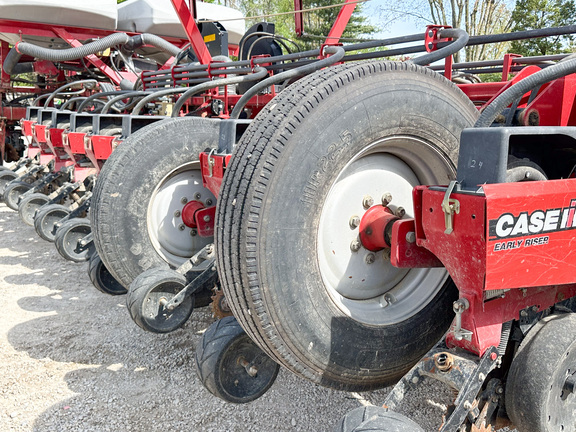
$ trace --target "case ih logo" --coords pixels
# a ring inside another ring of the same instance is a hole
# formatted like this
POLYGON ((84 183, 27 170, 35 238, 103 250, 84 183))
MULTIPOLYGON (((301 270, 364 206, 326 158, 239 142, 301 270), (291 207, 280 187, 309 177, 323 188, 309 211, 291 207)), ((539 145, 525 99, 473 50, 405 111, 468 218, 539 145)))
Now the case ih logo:
POLYGON ((536 210, 531 213, 525 212, 520 213, 518 216, 508 213, 503 214, 496 219, 489 221, 489 240, 494 241, 509 238, 537 235, 576 228, 576 220, 575 216, 576 206, 576 199, 571 199, 569 207, 553 209, 540 210, 536 210))

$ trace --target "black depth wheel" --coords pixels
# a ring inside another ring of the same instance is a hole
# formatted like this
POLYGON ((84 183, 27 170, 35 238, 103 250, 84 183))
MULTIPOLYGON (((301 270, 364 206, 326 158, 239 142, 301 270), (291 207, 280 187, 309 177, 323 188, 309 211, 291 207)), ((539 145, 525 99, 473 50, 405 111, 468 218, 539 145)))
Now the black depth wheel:
POLYGON ((127 293, 127 290, 119 283, 114 278, 107 269, 98 255, 95 251, 90 257, 88 271, 90 279, 96 289, 106 294, 113 295, 122 295, 127 293))
POLYGON ((226 401, 234 403, 245 403, 253 401, 261 396, 269 389, 276 379, 280 366, 264 353, 247 335, 234 317, 228 316, 212 324, 203 335, 200 343, 196 350, 196 365, 197 373, 205 387, 214 395, 226 401))
POLYGON ((216 148, 218 144, 219 130, 219 121, 200 118, 186 117, 161 121, 141 129, 122 143, 106 162, 96 182, 90 215, 94 232, 96 248, 101 258, 112 275, 126 287, 143 271, 155 267, 177 268, 206 245, 213 242, 212 238, 200 237, 194 229, 184 225, 181 214, 185 205, 194 200, 208 208, 217 202, 211 191, 203 187, 198 156, 200 152, 216 148))
POLYGON ((343 417, 333 432, 425 432, 420 426, 410 419, 398 413, 391 411, 379 406, 368 406, 357 408, 349 412, 343 417))
POLYGON ((91 228, 88 220, 84 218, 75 218, 67 221, 57 230, 55 237, 55 246, 61 256, 70 261, 77 262, 82 262, 87 261, 94 250, 93 241, 83 246, 78 242, 91 233, 91 228))
POLYGON ((34 220, 36 212, 43 206, 47 204, 49 200, 48 196, 44 194, 40 193, 34 193, 21 199, 18 205, 18 211, 20 217, 24 223, 30 226, 34 226, 34 220))
POLYGON ((282 91, 252 122, 235 149, 218 199, 216 245, 219 276, 230 308, 252 339, 273 358, 295 373, 323 385, 343 390, 362 391, 393 384, 441 338, 452 321, 452 303, 458 293, 444 269, 397 269, 390 264, 389 254, 353 247, 360 231, 350 220, 362 217, 370 203, 379 204, 388 191, 392 196, 391 209, 401 207, 412 217, 412 189, 419 184, 446 184, 454 177, 460 132, 473 124, 478 114, 472 103, 455 85, 430 70, 405 63, 369 62, 336 66, 310 75, 282 91))
POLYGON ((18 202, 21 195, 33 187, 28 183, 20 181, 12 181, 5 186, 3 195, 4 201, 8 207, 13 210, 18 211, 18 202))
POLYGON ((44 240, 51 242, 55 242, 56 226, 57 223, 71 212, 68 207, 58 204, 50 204, 39 209, 34 219, 34 226, 37 233, 44 240))
POLYGON ((144 330, 156 333, 166 333, 174 331, 184 325, 189 318, 194 308, 194 298, 190 296, 186 297, 178 307, 171 311, 164 309, 164 303, 168 301, 186 285, 186 278, 181 274, 172 270, 160 268, 154 268, 146 271, 134 279, 128 291, 127 300, 128 309, 134 322, 144 330))
POLYGON ((576 314, 553 315, 545 318, 534 326, 521 344, 512 363, 507 380, 505 401, 508 414, 517 428, 523 432, 576 432, 576 314))
POLYGON ((12 171, 11 171, 4 167, 1 168, 3 168, 0 172, 0 198, 1 198, 5 187, 7 184, 17 178, 18 178, 18 174, 17 174, 12 171))

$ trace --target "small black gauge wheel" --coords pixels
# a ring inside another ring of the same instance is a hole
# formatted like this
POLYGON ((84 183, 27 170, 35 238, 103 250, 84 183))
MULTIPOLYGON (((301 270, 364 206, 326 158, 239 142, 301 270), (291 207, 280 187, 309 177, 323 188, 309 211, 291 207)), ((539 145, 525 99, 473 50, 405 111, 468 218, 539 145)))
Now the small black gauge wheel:
POLYGON ((127 303, 128 309, 134 322, 144 330, 156 333, 168 333, 180 328, 189 319, 194 307, 194 298, 190 296, 185 297, 179 305, 172 310, 165 309, 165 305, 180 291, 186 286, 186 278, 181 274, 173 270, 162 268, 156 268, 146 271, 135 278, 128 289, 127 303))
POLYGON ((205 387, 214 395, 228 402, 237 403, 245 403, 250 402, 260 397, 269 389, 276 379, 280 366, 264 353, 249 337, 238 323, 234 317, 228 316, 212 324, 204 334, 196 352, 196 363, 197 373, 205 387))

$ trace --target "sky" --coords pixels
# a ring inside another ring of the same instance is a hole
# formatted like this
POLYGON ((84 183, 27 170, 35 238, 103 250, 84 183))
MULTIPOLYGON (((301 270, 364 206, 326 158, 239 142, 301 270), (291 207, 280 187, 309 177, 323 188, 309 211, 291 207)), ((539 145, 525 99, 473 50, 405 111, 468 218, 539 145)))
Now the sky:
MULTIPOLYGON (((424 32, 425 28, 416 25, 409 17, 404 20, 398 20, 388 27, 382 32, 374 35, 373 38, 387 38, 407 35, 424 32)), ((365 15, 370 18, 371 24, 378 26, 382 26, 382 23, 379 18, 378 9, 390 4, 393 0, 370 0, 366 2, 364 7, 365 15)))

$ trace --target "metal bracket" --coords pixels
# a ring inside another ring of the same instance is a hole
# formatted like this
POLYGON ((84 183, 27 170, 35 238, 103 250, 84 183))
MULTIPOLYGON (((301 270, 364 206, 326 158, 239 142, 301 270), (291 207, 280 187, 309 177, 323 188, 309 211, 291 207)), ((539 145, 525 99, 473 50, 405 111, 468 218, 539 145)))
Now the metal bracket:
POLYGON ((446 192, 441 206, 443 211, 445 215, 445 234, 451 234, 453 231, 453 216, 460 213, 460 202, 456 199, 449 198, 458 182, 456 181, 451 181, 446 192))
POLYGON ((453 307, 455 314, 455 325, 452 331, 456 340, 460 340, 464 339, 471 342, 473 332, 462 328, 462 314, 469 308, 470 304, 466 298, 462 298, 454 302, 453 307))

